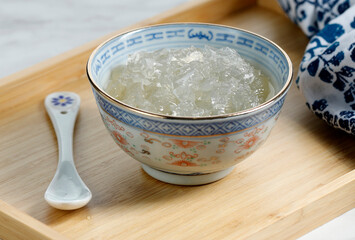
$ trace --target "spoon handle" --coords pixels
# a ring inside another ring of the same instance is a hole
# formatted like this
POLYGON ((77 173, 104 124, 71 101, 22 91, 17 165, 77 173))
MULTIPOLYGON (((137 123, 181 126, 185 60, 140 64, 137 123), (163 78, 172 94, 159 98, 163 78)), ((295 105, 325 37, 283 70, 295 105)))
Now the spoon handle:
POLYGON ((77 94, 70 92, 55 92, 48 95, 45 100, 45 106, 47 111, 49 115, 55 130, 58 142, 59 154, 59 163, 66 161, 73 162, 73 134, 75 122, 79 110, 80 102, 80 98, 77 94))

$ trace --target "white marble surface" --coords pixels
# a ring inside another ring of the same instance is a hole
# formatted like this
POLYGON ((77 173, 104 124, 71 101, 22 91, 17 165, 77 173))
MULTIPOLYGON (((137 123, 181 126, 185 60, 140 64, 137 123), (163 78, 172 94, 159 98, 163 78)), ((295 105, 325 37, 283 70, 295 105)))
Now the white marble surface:
MULTIPOLYGON (((11 74, 81 45, 129 25, 160 13, 186 1, 187 0, 100 0, 30 0, 0 0, 0 78, 11 74)), ((298 239, 300 240, 355 240, 355 208, 339 217, 322 226, 298 239)))
POLYGON ((0 62, 0 78, 28 67, 34 64, 52 57, 110 33, 174 7, 186 1, 187 0, 99 0, 0 0, 0 47, 1 53, 0 62))

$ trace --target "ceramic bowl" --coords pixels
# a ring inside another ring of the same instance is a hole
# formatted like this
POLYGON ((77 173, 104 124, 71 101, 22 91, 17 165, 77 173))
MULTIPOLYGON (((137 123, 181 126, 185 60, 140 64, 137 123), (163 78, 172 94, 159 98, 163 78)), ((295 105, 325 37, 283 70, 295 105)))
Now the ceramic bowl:
POLYGON ((104 42, 95 49, 88 60, 87 73, 103 122, 117 145, 130 156, 142 163, 143 169, 151 176, 162 181, 174 184, 189 185, 204 184, 218 180, 230 173, 235 165, 256 151, 268 136, 276 121, 288 90, 291 84, 292 72, 291 61, 285 52, 273 42, 259 35, 239 29, 220 25, 189 23, 179 23, 150 26, 130 31, 116 36, 104 42), (269 75, 276 90, 276 94, 266 102, 256 107, 242 111, 229 114, 205 117, 179 117, 157 114, 133 107, 111 97, 104 89, 106 85, 112 68, 119 64, 124 64, 129 54, 138 51, 151 51, 163 48, 203 47, 208 44, 216 48, 226 46, 236 49, 240 55, 262 68, 269 75))

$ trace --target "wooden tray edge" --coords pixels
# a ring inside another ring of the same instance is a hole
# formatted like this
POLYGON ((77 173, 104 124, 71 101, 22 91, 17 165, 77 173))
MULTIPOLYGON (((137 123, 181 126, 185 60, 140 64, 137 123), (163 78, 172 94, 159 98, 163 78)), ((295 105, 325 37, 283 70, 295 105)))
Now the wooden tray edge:
MULTIPOLYGON (((295 239, 336 217, 355 207, 355 196, 349 196, 348 192, 355 192, 355 170, 352 171, 317 189, 309 194, 303 202, 283 210, 280 214, 273 216, 273 220, 264 229, 256 229, 251 233, 244 239, 295 239), (343 206, 340 210, 334 202, 342 201, 343 206), (327 211, 321 211, 326 207, 327 211)), ((55 240, 60 239, 64 240, 68 239, 48 226, 8 204, 0 200, 0 239, 5 236, 10 239, 41 239, 46 240, 51 239, 55 240)))
POLYGON ((48 226, 30 216, 10 205, 0 200, 0 239, 15 239, 13 240, 32 239, 45 240, 49 239, 56 240, 64 240, 68 239, 48 226))
POLYGON ((341 176, 329 183, 313 191, 307 196, 306 196, 304 201, 288 208, 283 210, 279 215, 273 216, 273 219, 268 226, 262 229, 257 229, 245 239, 295 239, 322 225, 348 211, 355 207, 355 195, 350 195, 348 194, 355 191, 355 169, 341 176), (343 202, 343 206, 340 210, 337 204, 333 204, 337 202, 343 202), (323 211, 325 207, 328 211, 323 211))

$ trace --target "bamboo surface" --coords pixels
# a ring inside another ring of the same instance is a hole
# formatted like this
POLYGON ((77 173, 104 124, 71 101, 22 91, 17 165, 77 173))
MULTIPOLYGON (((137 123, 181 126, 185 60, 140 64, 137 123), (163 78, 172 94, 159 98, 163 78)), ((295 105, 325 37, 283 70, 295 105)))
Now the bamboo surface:
MULTIPOLYGON (((304 99, 293 83, 278 121, 266 143, 254 154, 238 165, 232 173, 220 181, 203 186, 189 187, 171 185, 160 182, 145 174, 139 164, 118 148, 107 132, 101 120, 85 71, 85 65, 90 51, 108 36, 6 78, 0 81, 0 199, 0 239, 27 239, 22 236, 35 236, 31 239, 81 239, 294 239, 341 214, 355 207, 355 138, 331 128, 311 114, 304 104, 304 99), (87 207, 74 211, 62 211, 50 208, 42 197, 55 171, 57 160, 57 144, 54 130, 46 113, 43 102, 46 95, 54 91, 73 91, 81 95, 82 103, 75 130, 74 155, 78 171, 93 193, 93 198, 87 207)), ((275 4, 252 1, 238 1, 202 0, 193 2, 138 24, 133 27, 156 23, 178 21, 194 21, 211 22, 238 27, 261 34, 275 42, 287 52, 293 62, 295 73, 308 40, 299 29, 284 16, 275 4)))

